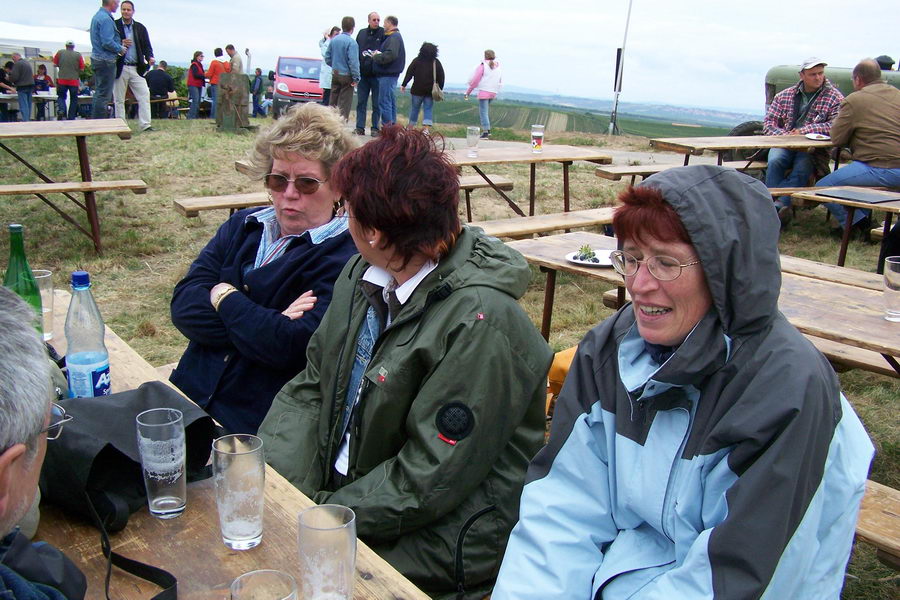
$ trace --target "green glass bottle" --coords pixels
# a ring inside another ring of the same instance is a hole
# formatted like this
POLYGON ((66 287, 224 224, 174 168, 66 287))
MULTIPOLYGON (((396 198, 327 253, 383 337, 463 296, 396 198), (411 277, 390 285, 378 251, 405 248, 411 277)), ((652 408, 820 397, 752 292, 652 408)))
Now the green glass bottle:
POLYGON ((10 251, 8 265, 4 279, 3 285, 24 299, 36 312, 35 326, 39 333, 43 334, 42 327, 42 304, 38 286, 25 255, 23 235, 23 226, 19 224, 9 224, 10 240, 10 251))

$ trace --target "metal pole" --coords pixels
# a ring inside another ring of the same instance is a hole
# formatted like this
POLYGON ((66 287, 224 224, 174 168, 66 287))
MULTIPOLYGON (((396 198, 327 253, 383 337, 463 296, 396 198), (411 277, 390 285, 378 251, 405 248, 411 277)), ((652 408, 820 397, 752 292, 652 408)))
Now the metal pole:
POLYGON ((626 18, 626 23, 620 60, 615 74, 614 95, 614 104, 610 119, 609 132, 610 135, 619 133, 617 122, 617 113, 620 91, 621 93, 622 73, 624 68, 625 52, 630 21, 630 17, 633 0, 629 0, 626 18))

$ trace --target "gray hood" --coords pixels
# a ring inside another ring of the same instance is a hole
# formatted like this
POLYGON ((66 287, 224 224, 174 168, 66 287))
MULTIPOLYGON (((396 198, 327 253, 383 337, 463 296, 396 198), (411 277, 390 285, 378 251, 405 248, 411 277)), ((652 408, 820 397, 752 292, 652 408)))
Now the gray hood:
POLYGON ((726 334, 732 337, 751 334, 768 326, 777 314, 777 304, 781 283, 780 257, 778 248, 779 222, 770 193, 763 183, 734 169, 710 165, 699 165, 668 169, 647 179, 640 185, 658 188, 680 217, 697 252, 713 299, 713 304, 726 334))

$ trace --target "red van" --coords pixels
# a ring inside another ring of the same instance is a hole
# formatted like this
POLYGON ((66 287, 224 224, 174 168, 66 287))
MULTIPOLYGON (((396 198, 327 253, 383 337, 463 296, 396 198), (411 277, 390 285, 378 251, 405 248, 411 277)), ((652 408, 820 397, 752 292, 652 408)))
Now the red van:
POLYGON ((270 79, 274 82, 273 91, 273 114, 275 119, 279 118, 280 114, 294 102, 321 102, 323 95, 323 91, 319 84, 319 75, 322 62, 321 58, 291 57, 282 56, 278 58, 276 71, 270 73, 270 79))

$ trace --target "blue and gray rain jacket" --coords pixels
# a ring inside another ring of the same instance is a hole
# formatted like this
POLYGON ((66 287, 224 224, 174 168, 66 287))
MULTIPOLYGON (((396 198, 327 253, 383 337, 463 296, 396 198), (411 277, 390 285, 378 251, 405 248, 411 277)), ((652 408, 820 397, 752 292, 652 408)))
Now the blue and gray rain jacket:
POLYGON ((521 501, 520 519, 511 536, 492 600, 729 598, 818 599, 839 597, 873 448, 862 425, 842 393, 830 364, 776 309, 781 280, 778 249, 778 219, 765 186, 729 168, 695 166, 666 170, 641 185, 656 186, 680 216, 699 255, 714 304, 669 359, 658 365, 648 354, 638 333, 630 303, 590 332, 580 344, 556 407, 549 443, 530 465, 521 501))

